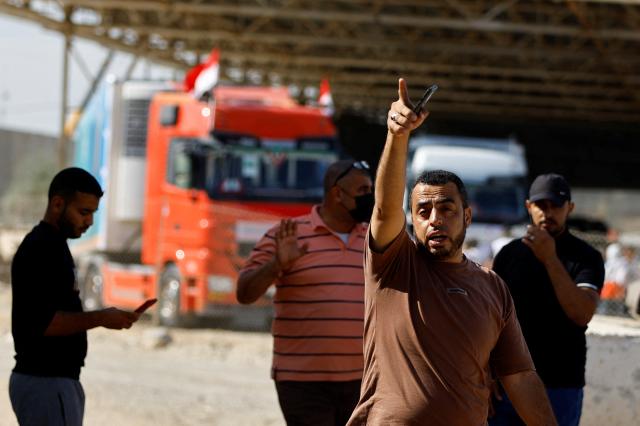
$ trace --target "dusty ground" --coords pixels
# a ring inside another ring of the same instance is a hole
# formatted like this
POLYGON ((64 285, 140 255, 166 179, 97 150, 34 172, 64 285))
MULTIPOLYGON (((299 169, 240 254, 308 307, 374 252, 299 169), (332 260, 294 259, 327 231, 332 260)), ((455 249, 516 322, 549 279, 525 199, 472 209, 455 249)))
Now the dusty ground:
MULTIPOLYGON (((172 330, 173 343, 163 349, 149 349, 143 343, 143 337, 153 327, 144 321, 127 331, 117 332, 101 329, 92 330, 89 334, 89 353, 81 378, 87 397, 85 425, 133 425, 137 426, 188 425, 284 425, 274 387, 269 375, 271 355, 271 337, 266 333, 253 333, 216 330, 172 330)), ((10 290, 4 285, 0 285, 0 426, 16 425, 6 388, 13 363, 13 349, 10 333, 10 290)))
MULTIPOLYGON (((85 424, 89 426, 100 425, 138 426, 193 425, 284 425, 270 376, 271 338, 267 333, 236 332, 211 329, 171 331, 173 342, 163 349, 150 349, 143 343, 153 328, 148 321, 143 321, 127 331, 117 332, 101 329, 92 330, 89 334, 89 352, 82 378, 87 396, 85 424)), ((636 426, 640 411, 640 322, 597 316, 590 326, 587 382, 582 426, 636 426)), ((10 292, 7 286, 0 284, 0 426, 16 426, 6 389, 13 362, 13 348, 10 333, 10 292)))

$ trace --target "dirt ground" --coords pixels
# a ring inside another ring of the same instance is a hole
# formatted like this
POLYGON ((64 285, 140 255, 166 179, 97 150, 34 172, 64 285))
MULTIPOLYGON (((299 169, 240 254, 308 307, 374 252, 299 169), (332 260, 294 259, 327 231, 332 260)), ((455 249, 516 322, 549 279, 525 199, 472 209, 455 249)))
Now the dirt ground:
MULTIPOLYGON (((272 343, 269 333, 244 332, 209 329, 188 330, 184 329, 171 330, 172 343, 163 348, 154 349, 145 344, 154 329, 147 318, 136 324, 131 330, 119 331, 96 329, 89 332, 89 353, 81 378, 87 397, 85 425, 153 426, 176 425, 284 425, 273 384, 269 376, 272 343)), ((589 350, 582 426, 635 426, 640 415, 640 368, 637 363, 640 358, 640 322, 597 316, 591 323, 588 339, 589 350)), ((13 363, 13 348, 10 330, 10 288, 0 283, 0 426, 13 426, 17 424, 11 408, 7 390, 8 380, 13 363)))
MULTIPOLYGON (((269 375, 271 356, 271 336, 267 333, 237 332, 211 329, 201 330, 172 330, 170 334, 174 341, 165 348, 153 349, 144 344, 146 337, 154 329, 149 322, 143 320, 128 331, 115 331, 96 329, 89 332, 89 353, 81 378, 87 398, 85 418, 85 425, 159 426, 169 425, 283 425, 284 421, 280 412, 274 387, 269 375)), ((10 330, 10 288, 0 283, 0 426, 12 426, 17 425, 10 403, 7 390, 8 379, 13 365, 13 347, 10 330)))

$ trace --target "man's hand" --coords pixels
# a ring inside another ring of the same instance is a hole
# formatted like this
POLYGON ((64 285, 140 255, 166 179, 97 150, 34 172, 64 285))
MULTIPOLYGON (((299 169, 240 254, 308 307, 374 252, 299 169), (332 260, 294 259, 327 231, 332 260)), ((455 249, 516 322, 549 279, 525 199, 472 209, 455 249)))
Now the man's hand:
POLYGON ((394 135, 404 135, 409 133, 420 126, 425 120, 429 113, 423 110, 418 116, 413 112, 414 106, 409 98, 407 86, 405 80, 400 77, 398 84, 398 95, 399 99, 392 104, 388 114, 388 119, 387 123, 389 131, 394 135))
POLYGON ((104 327, 110 329, 129 329, 138 319, 140 314, 134 312, 130 312, 111 307, 101 310, 86 312, 71 312, 57 311, 54 316, 51 322, 45 331, 44 336, 59 336, 70 335, 92 329, 98 327, 104 327))
POLYGON ((532 225, 528 225, 526 235, 522 238, 522 242, 530 248, 538 260, 545 265, 550 261, 556 258, 556 247, 554 238, 545 230, 539 227, 532 225))
POLYGON ((101 317, 100 325, 106 328, 119 330, 120 329, 129 329, 139 318, 140 314, 133 312, 124 311, 116 308, 110 307, 100 311, 101 317))
POLYGON ((529 224, 525 237, 521 241, 531 249, 536 257, 544 266, 551 281, 556 297, 567 317, 579 326, 584 327, 588 324, 595 312, 599 299, 599 293, 589 288, 581 288, 577 286, 563 264, 557 256, 554 238, 545 230, 529 224))
POLYGON ((249 270, 242 272, 238 278, 236 292, 236 296, 239 302, 243 304, 253 303, 261 297, 273 283, 276 280, 281 276, 282 272, 291 268, 295 261, 307 253, 308 242, 299 247, 297 239, 297 225, 294 220, 286 219, 281 221, 279 226, 275 231, 274 237, 275 243, 275 252, 272 258, 258 268, 249 270))
POLYGON ((279 229, 275 232, 276 250, 276 262, 279 270, 282 271, 289 269, 295 261, 307 253, 308 247, 308 243, 306 243, 300 247, 297 240, 297 225, 295 221, 291 219, 285 219, 281 221, 279 229))

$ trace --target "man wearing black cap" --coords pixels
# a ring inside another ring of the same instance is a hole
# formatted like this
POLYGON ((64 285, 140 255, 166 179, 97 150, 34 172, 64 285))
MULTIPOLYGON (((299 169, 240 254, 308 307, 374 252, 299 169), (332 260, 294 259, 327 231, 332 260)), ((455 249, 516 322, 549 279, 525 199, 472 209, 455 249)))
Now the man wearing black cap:
MULTIPOLYGON (((588 244, 571 234, 566 227, 567 218, 574 208, 568 183, 560 174, 545 174, 537 177, 532 184, 526 206, 532 222, 523 238, 512 241, 501 250, 495 258, 493 268, 508 285, 514 301, 518 318, 537 371, 545 385, 559 425, 564 426, 579 424, 585 380, 586 346, 585 331, 596 309, 604 279, 604 266, 601 254, 588 244)), ((503 396, 501 401, 494 401, 496 413, 489 421, 490 426, 523 424, 516 414, 507 398, 503 396)))

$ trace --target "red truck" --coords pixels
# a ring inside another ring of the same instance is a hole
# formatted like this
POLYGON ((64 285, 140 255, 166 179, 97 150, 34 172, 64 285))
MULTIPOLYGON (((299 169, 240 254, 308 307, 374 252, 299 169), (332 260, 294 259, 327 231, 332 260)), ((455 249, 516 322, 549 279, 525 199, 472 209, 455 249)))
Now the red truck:
POLYGON ((261 309, 270 313, 269 295, 256 307, 241 307, 235 299, 235 284, 238 271, 255 243, 267 229, 280 219, 306 213, 323 195, 322 179, 327 166, 338 158, 336 130, 330 119, 318 108, 298 105, 290 96, 287 89, 259 87, 216 87, 208 102, 197 101, 188 93, 174 90, 168 82, 108 81, 95 96, 79 123, 74 136, 75 164, 92 172, 100 179, 105 193, 91 230, 72 247, 77 262, 81 294, 86 310, 108 305, 133 309, 149 298, 159 298, 157 315, 162 324, 174 326, 191 317, 204 316, 231 317, 241 310, 261 309))

